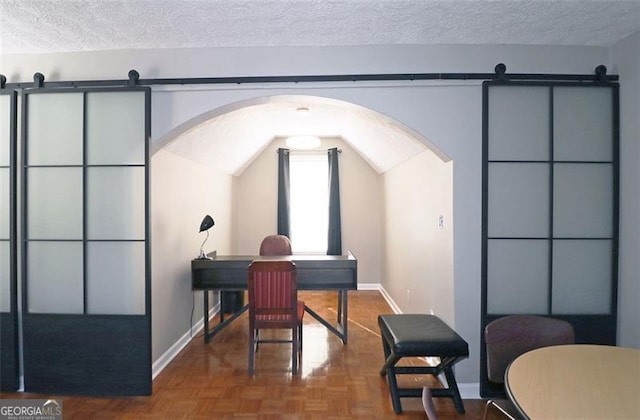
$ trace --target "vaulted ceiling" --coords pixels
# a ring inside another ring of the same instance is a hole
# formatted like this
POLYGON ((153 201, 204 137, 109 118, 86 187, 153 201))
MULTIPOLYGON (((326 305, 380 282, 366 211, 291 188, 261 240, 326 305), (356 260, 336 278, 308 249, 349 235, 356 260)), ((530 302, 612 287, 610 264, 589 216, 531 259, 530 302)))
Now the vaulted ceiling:
POLYGON ((215 167, 230 174, 239 175, 256 155, 270 142, 277 138, 299 135, 314 135, 323 138, 340 137, 365 159, 378 174, 384 172, 425 149, 425 144, 417 139, 419 135, 392 119, 376 112, 347 102, 305 95, 281 95, 260 99, 259 103, 243 107, 217 116, 216 110, 201 116, 176 139, 167 145, 166 149, 174 153, 215 167))
MULTIPOLYGON (((609 46, 640 29, 640 0, 585 0, 448 0, 90 0, 51 0, 47 1, 1 0, 0 5, 0 54, 27 54, 134 49, 289 46, 336 46, 422 44, 508 44, 609 46)), ((422 149, 422 145, 399 125, 381 115, 347 104, 302 97, 266 99, 258 104, 201 120, 167 147, 175 153, 212 164, 229 173, 238 174, 257 152, 275 137, 302 132, 324 136, 340 136, 352 146, 379 172, 383 172, 422 149), (311 109, 303 131, 290 113, 302 105, 311 109)))

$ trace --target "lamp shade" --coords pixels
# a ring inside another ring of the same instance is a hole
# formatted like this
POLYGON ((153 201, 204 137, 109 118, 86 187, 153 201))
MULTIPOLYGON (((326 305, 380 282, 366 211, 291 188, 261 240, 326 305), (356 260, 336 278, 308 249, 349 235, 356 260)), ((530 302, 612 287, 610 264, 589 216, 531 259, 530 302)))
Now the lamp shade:
POLYGON ((212 227, 215 223, 213 219, 210 215, 206 215, 202 221, 200 225, 199 232, 206 231, 212 227))

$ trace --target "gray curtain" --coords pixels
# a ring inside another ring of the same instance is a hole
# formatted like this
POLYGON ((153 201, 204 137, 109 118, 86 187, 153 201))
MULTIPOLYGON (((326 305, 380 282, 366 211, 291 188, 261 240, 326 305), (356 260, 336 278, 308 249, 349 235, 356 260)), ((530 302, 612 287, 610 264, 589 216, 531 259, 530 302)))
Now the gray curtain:
POLYGON ((279 148, 278 151, 278 189, 277 212, 277 233, 284 236, 290 237, 290 178, 289 149, 279 148))
POLYGON ((342 255, 341 234, 340 198, 339 183, 338 156, 340 151, 336 148, 328 149, 329 179, 329 215, 328 238, 328 244, 327 255, 342 255))

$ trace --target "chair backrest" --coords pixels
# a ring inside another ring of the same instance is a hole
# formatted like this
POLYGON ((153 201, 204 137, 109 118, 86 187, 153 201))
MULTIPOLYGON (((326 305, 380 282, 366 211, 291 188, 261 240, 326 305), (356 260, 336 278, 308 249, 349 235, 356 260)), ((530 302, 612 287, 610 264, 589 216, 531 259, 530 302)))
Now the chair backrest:
POLYGON ((288 237, 283 235, 269 235, 262 240, 260 247, 259 255, 266 256, 288 255, 292 255, 292 250, 291 243, 288 237))
POLYGON ((568 321, 548 317, 529 315, 511 315, 494 320, 486 326, 484 335, 486 346, 488 380, 495 383, 504 383, 504 376, 509 363, 522 354, 531 350, 554 345, 571 344, 575 343, 575 335, 573 326, 568 321))
POLYGON ((286 328, 297 323, 297 275, 295 263, 288 260, 259 260, 250 263, 248 273, 248 287, 249 315, 251 327, 256 326, 260 328, 286 328))

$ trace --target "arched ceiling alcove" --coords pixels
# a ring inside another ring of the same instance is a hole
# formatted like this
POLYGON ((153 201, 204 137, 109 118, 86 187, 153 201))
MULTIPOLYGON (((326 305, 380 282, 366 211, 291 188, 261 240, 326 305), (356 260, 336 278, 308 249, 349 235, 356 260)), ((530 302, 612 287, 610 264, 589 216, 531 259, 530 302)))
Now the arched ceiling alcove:
POLYGON ((444 153, 434 147, 429 140, 409 127, 376 111, 348 102, 315 96, 299 95, 278 95, 237 102, 199 115, 175 128, 154 143, 155 150, 161 148, 186 158, 212 166, 231 175, 239 175, 264 148, 275 138, 297 135, 312 135, 320 137, 340 137, 365 159, 379 173, 383 173, 428 148, 445 161, 450 160, 444 153))

